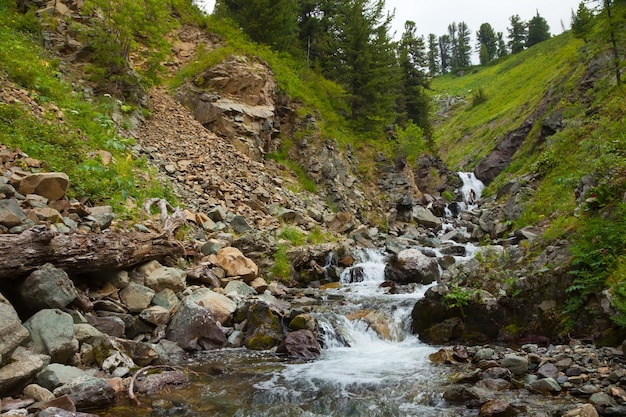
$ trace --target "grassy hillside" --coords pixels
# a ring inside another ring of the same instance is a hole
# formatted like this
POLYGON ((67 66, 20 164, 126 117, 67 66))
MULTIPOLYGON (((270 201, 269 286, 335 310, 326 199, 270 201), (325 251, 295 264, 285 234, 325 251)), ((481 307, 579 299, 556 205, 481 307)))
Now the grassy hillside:
POLYGON ((609 288, 613 296, 613 306, 620 312, 613 319, 622 325, 626 324, 626 218, 626 130, 624 124, 625 101, 623 87, 617 86, 609 69, 606 48, 602 43, 585 43, 565 33, 485 68, 478 68, 463 76, 448 75, 435 79, 432 84, 435 96, 459 96, 466 99, 437 121, 435 143, 445 161, 457 169, 473 169, 509 131, 516 129, 541 105, 546 106, 544 116, 535 121, 530 132, 507 169, 492 182, 486 191, 486 195, 494 195, 505 182, 522 178, 535 178, 531 186, 535 191, 523 201, 524 209, 520 217, 511 221, 512 228, 536 225, 545 226, 544 246, 556 239, 566 238, 572 242, 572 264, 568 266, 576 284, 570 288, 571 298, 565 312, 573 313, 582 309, 593 294, 609 288), (562 129, 541 141, 541 122, 558 112, 562 115, 562 129))

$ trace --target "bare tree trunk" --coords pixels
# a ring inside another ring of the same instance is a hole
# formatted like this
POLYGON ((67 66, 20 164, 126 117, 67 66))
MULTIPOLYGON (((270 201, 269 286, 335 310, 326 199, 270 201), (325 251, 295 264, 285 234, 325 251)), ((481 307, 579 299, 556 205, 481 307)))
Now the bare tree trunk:
POLYGON ((12 235, 0 235, 0 280, 10 280, 24 276, 46 263, 50 263, 71 273, 79 273, 123 269, 151 260, 162 260, 169 257, 176 259, 184 255, 184 247, 168 233, 159 234, 128 232, 111 232, 80 234, 59 234, 41 227, 35 227, 20 234, 12 235))

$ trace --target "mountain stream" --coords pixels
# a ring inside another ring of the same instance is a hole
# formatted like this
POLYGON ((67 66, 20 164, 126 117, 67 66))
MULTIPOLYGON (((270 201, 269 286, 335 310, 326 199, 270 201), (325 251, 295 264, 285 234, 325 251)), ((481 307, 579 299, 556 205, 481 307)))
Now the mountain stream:
MULTIPOLYGON (((150 409, 121 405, 98 414, 104 416, 188 416, 271 417, 364 416, 372 417, 405 416, 445 417, 463 415, 462 409, 445 403, 442 394, 449 370, 442 366, 431 363, 427 357, 438 348, 423 343, 415 336, 410 334, 410 314, 415 303, 429 287, 417 284, 397 295, 382 286, 386 259, 381 251, 366 249, 359 251, 357 264, 341 273, 341 287, 323 290, 307 290, 307 299, 301 307, 309 312, 318 322, 323 350, 319 359, 306 362, 289 360, 268 352, 259 352, 242 349, 227 349, 204 352, 180 359, 177 364, 193 371, 191 386, 153 396, 150 409), (350 282, 356 267, 359 272, 357 282, 350 282)), ((472 208, 480 197, 482 186, 472 175, 461 174, 464 184, 464 209, 472 208)), ((475 248, 468 247, 467 254, 475 253, 475 248)))

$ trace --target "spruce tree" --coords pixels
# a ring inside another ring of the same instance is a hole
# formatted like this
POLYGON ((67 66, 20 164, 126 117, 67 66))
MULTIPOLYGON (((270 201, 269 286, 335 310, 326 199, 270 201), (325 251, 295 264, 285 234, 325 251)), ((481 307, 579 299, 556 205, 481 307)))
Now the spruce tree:
POLYGON ((428 48, 427 57, 429 73, 432 76, 436 75, 440 73, 439 48, 438 40, 436 35, 431 33, 428 38, 428 48))
POLYGON ((457 26, 457 55, 458 53, 457 62, 458 68, 465 68, 471 66, 471 56, 470 35, 471 33, 469 28, 466 23, 462 21, 457 26))
POLYGON ((514 54, 521 52, 524 48, 526 44, 527 34, 527 24, 521 19, 519 15, 514 15, 510 17, 510 27, 507 28, 508 32, 508 37, 509 41, 508 44, 510 52, 514 54))
POLYGON ((546 19, 540 16, 538 10, 535 16, 529 21, 527 27, 528 29, 526 43, 526 47, 528 48, 536 44, 544 41, 550 38, 550 29, 546 19))
POLYGON ((477 52, 478 50, 481 65, 484 65, 490 62, 498 56, 498 40, 495 32, 492 26, 488 23, 482 23, 476 34, 477 42, 477 52))
POLYGON ((439 48, 441 64, 441 72, 446 73, 450 71, 452 66, 451 61, 452 61, 451 42, 450 36, 446 34, 439 37, 439 48))
POLYGON ((587 42, 590 34, 593 28, 594 20, 594 14, 592 10, 586 7, 585 3, 581 1, 578 8, 575 13, 572 9, 571 28, 572 32, 575 37, 582 39, 587 42))
POLYGON ((399 111, 410 121, 421 128, 425 134, 429 135, 431 131, 429 119, 430 104, 430 100, 425 90, 429 87, 429 81, 425 71, 427 67, 427 60, 425 43, 423 36, 417 36, 415 23, 408 20, 405 24, 405 30, 402 35, 399 44, 398 53, 400 66, 402 73, 402 90, 398 102, 399 111))

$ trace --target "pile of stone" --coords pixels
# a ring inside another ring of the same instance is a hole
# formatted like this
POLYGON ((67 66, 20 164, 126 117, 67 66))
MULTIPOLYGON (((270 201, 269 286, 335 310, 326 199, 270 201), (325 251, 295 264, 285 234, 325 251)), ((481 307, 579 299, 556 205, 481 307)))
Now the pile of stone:
MULTIPOLYGON (((189 351, 207 350, 224 347, 245 347, 256 350, 275 349, 280 353, 308 359, 318 356, 321 349, 316 339, 317 324, 313 318, 276 297, 286 296, 286 289, 277 282, 266 283, 258 274, 258 267, 237 249, 228 246, 207 257, 199 264, 188 270, 165 266, 154 260, 128 271, 103 272, 86 277, 69 277, 67 273, 48 264, 34 272, 6 296, 0 296, 0 390, 3 411, 20 408, 35 412, 52 406, 71 411, 108 406, 127 390, 132 378, 131 370, 141 367, 166 365, 172 356, 189 351), (29 317, 23 323, 21 317, 29 317)), ((136 392, 149 392, 156 386, 163 388, 185 385, 187 376, 180 371, 168 369, 156 383, 154 377, 136 384, 136 392)))
POLYGON ((480 416, 509 416, 526 415, 541 416, 556 415, 579 416, 626 416, 626 391, 623 387, 626 382, 626 366, 623 350, 607 347, 600 348, 574 340, 568 345, 551 345, 525 344, 518 350, 497 346, 466 347, 461 345, 441 349, 430 356, 431 362, 447 364, 458 369, 450 376, 451 384, 443 394, 445 400, 454 404, 462 404, 473 409, 480 409, 480 416), (550 401, 544 401, 541 397, 549 397, 550 401))
POLYGON ((0 233, 20 233, 25 230, 36 225, 44 225, 48 228, 59 233, 84 233, 100 231, 108 228, 113 220, 114 215, 110 206, 88 207, 77 201, 69 201, 65 198, 69 183, 69 177, 63 172, 44 172, 41 161, 32 158, 19 150, 10 150, 5 146, 0 144, 0 168, 2 172, 0 179, 0 233))

